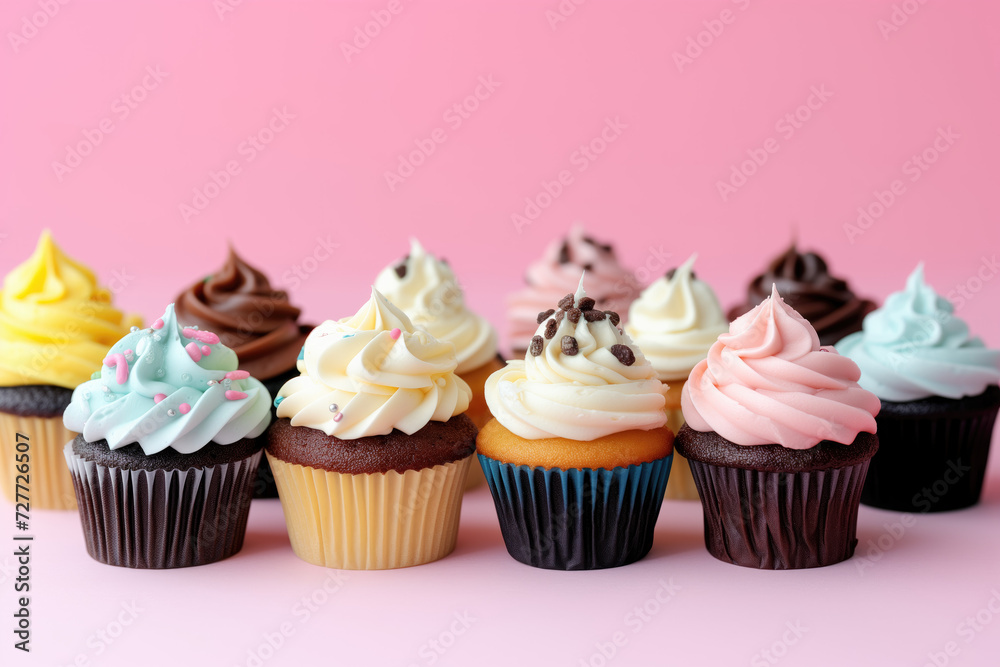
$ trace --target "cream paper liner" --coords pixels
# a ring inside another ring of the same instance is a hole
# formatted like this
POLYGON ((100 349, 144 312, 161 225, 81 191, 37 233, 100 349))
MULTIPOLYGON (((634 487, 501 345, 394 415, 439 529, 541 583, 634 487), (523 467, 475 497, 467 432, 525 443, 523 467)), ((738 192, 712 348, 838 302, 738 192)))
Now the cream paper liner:
POLYGON ((407 567, 435 561, 447 555, 455 548, 465 480, 473 457, 420 470, 367 474, 338 473, 286 462, 267 453, 267 457, 275 477, 292 547, 297 556, 310 563, 337 569, 371 570, 407 567))
POLYGON ((77 507, 72 480, 63 455, 63 447, 77 435, 64 427, 61 414, 55 417, 26 417, 0 412, 0 487, 10 502, 14 504, 16 495, 17 433, 28 436, 30 468, 28 490, 30 509, 71 510, 77 507))

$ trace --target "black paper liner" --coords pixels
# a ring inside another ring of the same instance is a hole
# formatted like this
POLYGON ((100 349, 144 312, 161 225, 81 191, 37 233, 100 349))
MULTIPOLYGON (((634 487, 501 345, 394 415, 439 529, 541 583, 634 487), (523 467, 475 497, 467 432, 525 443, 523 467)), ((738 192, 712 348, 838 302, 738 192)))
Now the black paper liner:
POLYGON ((770 472, 716 465, 688 459, 703 504, 706 547, 713 556, 723 561, 750 568, 778 570, 820 567, 844 561, 853 555, 857 543, 856 534, 857 520, 861 491, 870 460, 841 468, 796 472, 770 472))
POLYGON ((871 461, 871 468, 860 502, 873 507, 898 511, 919 513, 955 510, 973 506, 979 502, 987 466, 990 444, 1000 402, 1000 390, 994 387, 976 397, 951 400, 941 398, 907 403, 882 402, 882 409, 877 419, 880 450, 871 461))
POLYGON ((505 463, 477 454, 494 500, 505 545, 511 556, 520 562, 539 568, 562 570, 586 570, 616 567, 637 561, 649 553, 653 540, 653 531, 663 499, 673 455, 643 464, 607 469, 550 469, 505 463))
POLYGON ((248 458, 206 467, 183 470, 130 470, 102 465, 85 459, 74 453, 70 442, 64 451, 73 479, 88 553, 97 561, 115 566, 150 569, 163 569, 203 565, 224 559, 238 552, 242 547, 250 505, 252 486, 262 454, 259 450, 248 458))

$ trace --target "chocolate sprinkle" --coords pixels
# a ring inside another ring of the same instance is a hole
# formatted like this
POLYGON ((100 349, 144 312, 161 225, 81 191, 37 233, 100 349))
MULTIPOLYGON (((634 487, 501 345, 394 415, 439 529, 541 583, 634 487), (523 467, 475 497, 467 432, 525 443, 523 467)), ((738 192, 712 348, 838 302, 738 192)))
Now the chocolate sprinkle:
POLYGON ((585 264, 581 267, 584 271, 585 271, 589 272, 593 270, 593 264, 589 263, 585 264))
POLYGON ((635 360, 635 356, 632 350, 627 345, 619 344, 615 344, 608 349, 624 366, 630 366, 634 364, 635 360))
POLYGON ((606 319, 604 312, 600 311, 593 310, 589 310, 584 312, 583 314, 587 322, 593 322, 602 321, 606 319))
POLYGON ((569 253, 569 248, 568 244, 564 241, 560 249, 559 257, 558 259, 559 263, 564 264, 570 263, 571 259, 569 253))
POLYGON ((537 324, 541 324, 545 320, 551 316, 555 311, 554 309, 550 309, 539 313, 536 319, 537 324))
POLYGON ((405 277, 407 272, 407 266, 405 260, 403 262, 395 266, 394 270, 397 276, 401 279, 405 277))
POLYGON ((561 311, 557 312, 554 318, 557 325, 562 323, 563 320, 565 316, 565 311, 561 311))
POLYGON ((546 339, 552 339, 556 332, 558 325, 554 318, 547 321, 544 334, 546 339))
POLYGON ((565 311, 568 318, 574 324, 579 322, 582 315, 582 311, 578 308, 571 308, 567 311, 565 311))
POLYGON ((611 322, 613 326, 617 327, 620 322, 620 317, 618 313, 613 311, 607 310, 609 311, 604 311, 605 314, 611 322))
POLYGON ((583 297, 579 302, 578 307, 583 311, 588 311, 592 310, 596 304, 596 302, 593 298, 589 297, 583 297))
POLYGON ((563 354, 570 356, 578 355, 579 349, 577 340, 574 337, 566 335, 561 340, 561 350, 563 354))
POLYGON ((532 339, 529 347, 529 351, 532 356, 540 356, 542 352, 543 346, 543 340, 540 336, 536 335, 532 339))
POLYGON ((573 307, 575 302, 574 294, 568 294, 558 302, 558 307, 563 310, 567 310, 573 307))
MULTIPOLYGON (((672 268, 665 274, 666 280, 672 280, 678 268, 672 268)), ((696 274, 691 270, 690 275, 692 280, 696 279, 696 274)))

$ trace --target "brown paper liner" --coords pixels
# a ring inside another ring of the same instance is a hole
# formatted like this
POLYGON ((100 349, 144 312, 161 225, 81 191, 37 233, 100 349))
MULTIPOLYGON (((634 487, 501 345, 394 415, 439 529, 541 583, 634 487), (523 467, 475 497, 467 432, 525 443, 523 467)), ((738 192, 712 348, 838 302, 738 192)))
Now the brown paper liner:
POLYGON ((71 510, 77 507, 73 484, 63 453, 64 446, 76 437, 76 433, 68 430, 64 427, 61 415, 54 417, 26 417, 0 412, 0 487, 10 502, 15 503, 17 466, 16 455, 17 433, 28 436, 30 469, 27 495, 31 509, 71 510))
MULTIPOLYGON (((699 500, 698 492, 687 459, 675 451, 673 463, 664 498, 672 500, 699 500)), ((687 380, 669 382, 669 387, 666 398, 667 425, 676 436, 685 421, 681 408, 681 392, 687 380)))
POLYGON ((432 562, 449 554, 455 548, 465 480, 473 457, 420 470, 367 474, 344 474, 286 462, 266 453, 278 488, 292 547, 297 556, 309 563, 337 569, 368 570, 400 568, 432 562))

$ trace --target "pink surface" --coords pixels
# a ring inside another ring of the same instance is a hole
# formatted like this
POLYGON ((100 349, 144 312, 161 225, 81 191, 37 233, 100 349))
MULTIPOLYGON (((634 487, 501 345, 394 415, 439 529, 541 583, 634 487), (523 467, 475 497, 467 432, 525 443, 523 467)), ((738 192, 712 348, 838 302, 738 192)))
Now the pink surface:
MULTIPOLYGON (((861 294, 880 300, 901 285, 918 260, 926 260, 928 281, 943 293, 967 289, 959 312, 989 344, 1000 345, 996 176, 1000 5, 984 2, 590 2, 236 2, 15 1, 0 5, 4 41, 0 64, 0 273, 26 258, 45 225, 69 253, 94 267, 123 306, 154 318, 183 287, 222 265, 227 238, 302 304, 311 322, 354 313, 378 270, 406 252, 409 234, 452 262, 472 305, 503 328, 502 297, 520 286, 524 267, 576 219, 615 246, 643 283, 699 251, 697 273, 712 283, 727 306, 797 227, 802 246, 819 249, 861 294), (343 48, 374 18, 388 23, 347 57, 343 48), (423 146, 418 165, 390 184, 385 175, 423 146), (534 220, 518 228, 511 216, 534 214, 525 198, 541 205, 534 220)), ((1000 620, 967 637, 957 627, 1000 591, 999 470, 995 458, 984 507, 949 515, 920 517, 873 567, 860 572, 855 561, 815 572, 757 573, 714 562, 702 548, 697 506, 666 503, 650 559, 617 571, 571 574, 534 571, 507 558, 485 494, 470 497, 455 557, 411 571, 353 574, 308 623, 299 625, 294 606, 328 576, 291 556, 275 502, 255 506, 245 551, 229 562, 184 572, 130 572, 99 566, 86 558, 74 515, 36 514, 36 652, 27 658, 4 643, 3 655, 34 664, 70 664, 79 653, 100 665, 132 664, 149 656, 190 656, 199 664, 247 664, 247 651, 287 620, 296 632, 266 665, 344 656, 343 664, 507 664, 512 659, 577 665, 618 631, 629 641, 608 664, 647 664, 667 654, 681 663, 754 664, 755 653, 781 639, 788 621, 809 629, 779 663, 920 664, 953 640, 961 651, 948 664, 993 664, 1000 649, 1000 620), (145 610, 101 656, 87 641, 133 599, 145 610), (478 620, 434 663, 419 650, 466 610, 478 620), (636 633, 625 615, 654 596, 662 577, 682 590, 636 633)), ((863 509, 860 538, 877 540, 900 515, 863 509)), ((8 570, 0 605, 13 609, 8 570)))

